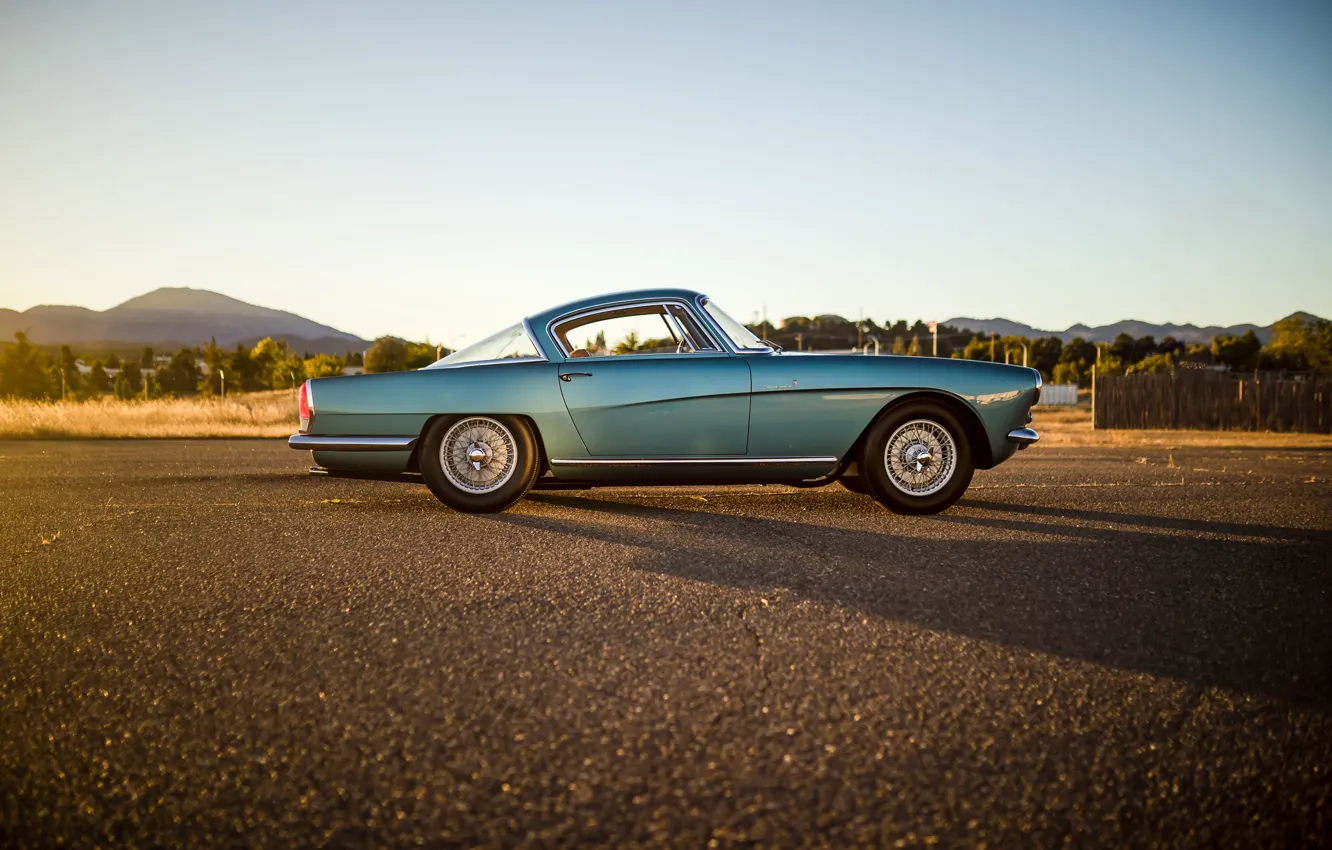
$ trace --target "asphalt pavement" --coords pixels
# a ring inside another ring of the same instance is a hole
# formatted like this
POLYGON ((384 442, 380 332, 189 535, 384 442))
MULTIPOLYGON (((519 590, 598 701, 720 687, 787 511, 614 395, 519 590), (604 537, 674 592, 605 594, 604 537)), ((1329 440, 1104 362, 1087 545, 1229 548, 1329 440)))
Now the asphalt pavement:
POLYGON ((1297 846, 1332 842, 1332 453, 1320 451, 1035 448, 977 479, 962 503, 939 517, 898 517, 841 488, 633 488, 535 494, 505 515, 451 514, 418 485, 308 478, 308 459, 277 441, 0 442, 0 843, 9 846, 173 845, 284 846, 612 845, 1037 846, 1297 846))

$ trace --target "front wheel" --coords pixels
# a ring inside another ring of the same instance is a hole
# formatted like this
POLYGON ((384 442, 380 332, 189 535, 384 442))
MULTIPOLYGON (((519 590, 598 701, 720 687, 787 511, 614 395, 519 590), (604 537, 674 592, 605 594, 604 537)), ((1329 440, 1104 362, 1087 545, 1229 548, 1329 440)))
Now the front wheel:
POLYGON ((432 493, 444 504, 458 511, 470 513, 486 513, 503 511, 521 499, 531 487, 539 473, 539 453, 534 432, 525 421, 516 417, 474 415, 437 419, 426 431, 418 456, 422 476, 432 493))
POLYGON ((942 512, 959 500, 968 487, 974 471, 970 449, 965 432, 957 418, 944 406, 931 402, 910 402, 892 411, 875 423, 866 441, 859 468, 874 498, 896 513, 920 515, 942 512))

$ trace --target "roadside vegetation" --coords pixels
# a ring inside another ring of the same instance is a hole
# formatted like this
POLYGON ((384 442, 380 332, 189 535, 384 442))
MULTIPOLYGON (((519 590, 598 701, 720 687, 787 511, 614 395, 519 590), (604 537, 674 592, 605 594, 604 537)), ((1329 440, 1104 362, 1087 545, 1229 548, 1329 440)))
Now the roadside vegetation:
POLYGON ((284 390, 232 395, 224 400, 219 397, 123 401, 108 397, 64 402, 46 400, 0 399, 0 439, 75 438, 286 437, 298 428, 294 391, 284 390))
POLYGON ((1311 433, 1231 430, 1227 431, 1144 429, 1093 429, 1089 394, 1084 391, 1077 406, 1036 406, 1031 426, 1041 434, 1039 445, 1030 451, 1038 452, 1044 448, 1099 447, 1135 447, 1168 449, 1182 447, 1203 447, 1249 449, 1271 449, 1332 448, 1332 435, 1311 433))
MULTIPOLYGON (((213 342, 163 355, 145 347, 136 357, 114 352, 75 351, 69 346, 36 346, 20 333, 0 348, 0 438, 67 437, 136 437, 285 436, 295 424, 294 388, 308 378, 417 369, 448 353, 444 347, 383 336, 366 352, 348 352, 341 356, 294 352, 284 341, 265 338, 251 348, 222 349, 213 342)), ((1267 346, 1251 331, 1242 336, 1218 336, 1208 346, 1122 334, 1112 342, 1095 344, 1076 338, 1064 344, 1059 338, 988 337, 945 325, 938 328, 939 357, 1026 363, 1040 370, 1047 382, 1089 386, 1093 365, 1099 375, 1150 373, 1182 368, 1218 369, 1241 373, 1263 370, 1332 372, 1332 321, 1296 315, 1277 323, 1267 346)), ((934 340, 922 322, 877 325, 872 321, 852 322, 836 315, 788 318, 777 328, 765 323, 750 326, 756 333, 792 350, 869 349, 869 341, 877 342, 881 353, 929 356, 934 340)), ((1130 437, 1091 431, 1089 413, 1064 420, 1046 412, 1048 444, 1104 445, 1159 439, 1171 444, 1184 442, 1179 432, 1139 432, 1130 437)), ((1254 434, 1197 437, 1212 446, 1219 440, 1251 440, 1254 434)))

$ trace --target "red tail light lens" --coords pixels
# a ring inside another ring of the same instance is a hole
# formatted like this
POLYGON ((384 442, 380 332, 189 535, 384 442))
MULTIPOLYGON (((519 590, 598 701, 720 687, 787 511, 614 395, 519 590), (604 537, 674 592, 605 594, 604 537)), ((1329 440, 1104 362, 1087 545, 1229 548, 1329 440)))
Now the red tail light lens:
POLYGON ((303 432, 308 431, 313 409, 312 404, 309 381, 302 384, 299 394, 299 407, 300 429, 303 432))

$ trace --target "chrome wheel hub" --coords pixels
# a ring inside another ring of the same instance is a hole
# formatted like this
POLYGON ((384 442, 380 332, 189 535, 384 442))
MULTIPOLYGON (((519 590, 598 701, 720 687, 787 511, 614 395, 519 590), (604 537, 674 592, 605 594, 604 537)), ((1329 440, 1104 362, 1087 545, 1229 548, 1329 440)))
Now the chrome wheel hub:
POLYGON ((452 426, 440 444, 440 464, 451 484, 461 490, 475 494, 489 493, 503 486, 512 476, 517 464, 517 452, 516 443, 510 431, 498 421, 484 417, 474 417, 459 421, 452 426))
POLYGON ((956 469, 956 443, 951 433, 938 423, 928 420, 913 420, 898 427, 887 441, 884 458, 885 468, 890 482, 899 490, 911 496, 927 496, 939 491, 948 483, 956 469))

